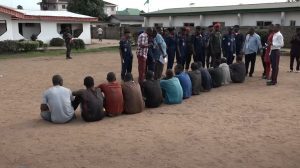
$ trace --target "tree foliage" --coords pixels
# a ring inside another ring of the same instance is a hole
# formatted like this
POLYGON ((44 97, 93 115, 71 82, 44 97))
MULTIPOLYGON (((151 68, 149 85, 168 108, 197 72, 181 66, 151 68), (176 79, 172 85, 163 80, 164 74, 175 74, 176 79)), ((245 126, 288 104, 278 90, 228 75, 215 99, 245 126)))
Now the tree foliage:
POLYGON ((17 9, 23 10, 23 6, 19 5, 18 4, 17 9))
POLYGON ((106 16, 104 12, 104 1, 102 0, 70 0, 69 4, 68 5, 68 11, 76 13, 90 16, 94 17, 98 17, 99 19, 103 20, 106 16))

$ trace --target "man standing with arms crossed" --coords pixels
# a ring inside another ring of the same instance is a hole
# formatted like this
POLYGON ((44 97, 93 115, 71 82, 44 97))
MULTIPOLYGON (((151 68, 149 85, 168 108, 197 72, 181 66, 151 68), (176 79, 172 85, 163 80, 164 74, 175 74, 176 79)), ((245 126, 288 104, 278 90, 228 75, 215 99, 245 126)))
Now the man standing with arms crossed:
POLYGON ((147 28, 143 33, 139 35, 138 40, 138 44, 136 54, 137 54, 138 62, 138 69, 139 75, 138 80, 140 84, 141 85, 142 85, 145 78, 146 65, 148 50, 149 46, 148 41, 149 36, 153 35, 152 34, 152 30, 151 28, 147 28))
POLYGON ((284 40, 283 36, 280 31, 280 24, 276 24, 274 28, 274 33, 272 43, 268 44, 271 45, 271 53, 270 58, 271 62, 272 70, 271 80, 267 82, 268 87, 269 86, 276 85, 277 83, 277 78, 279 69, 280 51, 281 47, 285 46, 284 45, 284 40))

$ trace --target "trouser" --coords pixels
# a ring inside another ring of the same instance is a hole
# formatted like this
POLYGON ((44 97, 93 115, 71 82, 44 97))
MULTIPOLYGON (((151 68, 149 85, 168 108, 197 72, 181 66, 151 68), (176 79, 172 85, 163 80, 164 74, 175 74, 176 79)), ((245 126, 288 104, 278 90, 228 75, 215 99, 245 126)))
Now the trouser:
POLYGON ((266 64, 265 59, 266 49, 264 49, 262 54, 261 57, 262 64, 264 71, 263 72, 263 76, 268 76, 265 74, 267 74, 266 70, 267 72, 267 62, 266 64))
POLYGON ((229 52, 225 53, 226 55, 225 56, 227 60, 227 64, 230 65, 233 63, 234 59, 233 53, 229 52))
POLYGON ((270 79, 271 63, 269 62, 265 62, 266 67, 265 71, 265 75, 267 79, 270 79))
MULTIPOLYGON (((52 122, 51 117, 51 112, 49 111, 42 111, 40 114, 42 119, 46 120, 44 121, 52 122)), ((77 119, 76 118, 75 112, 74 115, 70 120, 65 123, 67 123, 73 120, 73 119, 77 119)))
POLYGON ((154 79, 157 80, 161 79, 164 67, 164 63, 163 65, 160 61, 157 60, 155 63, 155 66, 154 79))
POLYGON ((154 72, 155 68, 155 60, 152 55, 148 54, 148 56, 146 62, 146 67, 147 65, 146 69, 147 71, 151 71, 154 72))
POLYGON ((296 58, 296 62, 297 66, 296 64, 296 69, 298 72, 300 65, 300 53, 296 54, 294 53, 290 53, 290 70, 292 70, 293 72, 294 68, 294 61, 296 58))
POLYGON ((167 69, 172 69, 174 64, 175 55, 176 53, 176 49, 174 49, 170 48, 169 50, 168 48, 167 55, 168 53, 168 58, 167 69))
MULTIPOLYGON (((188 70, 191 62, 191 60, 193 53, 190 51, 188 51, 186 57, 185 65, 185 69, 188 70)), ((195 61, 195 60, 194 59, 194 61, 195 61)), ((184 67, 184 64, 183 65, 184 67)))
POLYGON ((99 41, 102 41, 102 34, 98 34, 98 37, 99 41))
POLYGON ((133 58, 131 57, 125 57, 123 60, 122 64, 121 79, 124 80, 124 78, 127 73, 131 73, 132 69, 132 62, 133 58))
POLYGON ((254 73, 256 58, 256 53, 252 53, 250 54, 246 54, 245 57, 246 75, 248 74, 249 71, 249 75, 252 75, 254 73), (250 73, 249 70, 249 66, 251 62, 250 73))
POLYGON ((147 59, 142 56, 139 56, 138 54, 138 69, 139 75, 138 80, 140 85, 142 86, 142 84, 145 78, 146 65, 146 61, 147 59))
POLYGON ((205 68, 205 54, 200 51, 195 54, 193 60, 194 58, 194 62, 199 63, 197 62, 201 62, 203 68, 204 66, 205 68))
MULTIPOLYGON (((212 57, 212 55, 210 49, 207 49, 206 56, 206 64, 207 68, 212 67, 212 61, 210 60, 212 57)), ((205 67, 203 64, 202 67, 205 67)))
POLYGON ((219 60, 220 62, 221 58, 221 53, 214 53, 213 55, 212 53, 211 63, 211 67, 217 66, 216 65, 216 61, 219 60))
POLYGON ((270 57, 272 69, 272 73, 271 78, 273 84, 276 84, 277 82, 277 78, 279 70, 280 53, 280 50, 278 49, 276 50, 272 50, 271 53, 270 57))
POLYGON ((65 42, 66 46, 66 50, 67 48, 66 53, 66 58, 70 58, 71 50, 71 43, 67 41, 65 42))

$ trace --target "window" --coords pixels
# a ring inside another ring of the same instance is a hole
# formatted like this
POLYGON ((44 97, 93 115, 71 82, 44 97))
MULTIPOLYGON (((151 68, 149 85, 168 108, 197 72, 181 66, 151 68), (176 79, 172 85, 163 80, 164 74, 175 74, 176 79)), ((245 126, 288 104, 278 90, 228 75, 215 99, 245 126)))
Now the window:
POLYGON ((163 27, 163 23, 154 23, 154 27, 163 27))
POLYGON ((6 20, 0 20, 0 36, 4 34, 7 30, 7 27, 6 20))
POLYGON ((183 26, 186 27, 194 27, 194 23, 184 23, 183 26))
POLYGON ((290 26, 296 26, 296 21, 295 20, 291 20, 290 22, 290 26))
POLYGON ((272 21, 257 21, 257 26, 263 28, 261 27, 265 27, 268 26, 272 24, 272 21))
POLYGON ((62 5, 62 9, 66 9, 66 5, 62 5))
POLYGON ((115 11, 115 8, 113 7, 111 7, 111 11, 115 11))

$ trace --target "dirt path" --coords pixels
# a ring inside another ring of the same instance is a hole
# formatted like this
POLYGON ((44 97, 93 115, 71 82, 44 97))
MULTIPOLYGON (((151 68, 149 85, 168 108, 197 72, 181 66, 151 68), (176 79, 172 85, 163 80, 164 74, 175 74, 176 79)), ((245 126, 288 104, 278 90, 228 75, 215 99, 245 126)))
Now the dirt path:
MULTIPOLYGON (((41 120, 39 114, 39 107, 43 91, 51 85, 51 78, 53 74, 62 74, 65 86, 75 90, 83 87, 83 78, 87 75, 93 75, 97 83, 103 82, 108 71, 117 71, 119 76, 119 53, 105 52, 74 56, 73 60, 67 61, 63 57, 46 57, 23 59, 4 60, 0 61, 0 72, 3 76, 0 80, 1 91, 0 96, 0 168, 64 168, 121 168, 246 168, 300 168, 300 89, 300 74, 286 72, 288 65, 288 58, 284 57, 281 61, 278 87, 265 87, 265 81, 260 79, 261 71, 261 63, 257 62, 256 72, 253 78, 248 78, 245 84, 234 84, 216 89, 185 101, 180 105, 169 106, 165 105, 157 109, 148 109, 141 114, 108 118, 96 123, 84 123, 80 118, 73 122, 63 125, 54 125, 41 120)), ((137 75, 137 66, 135 58, 133 75, 137 75)), ((81 112, 77 111, 78 117, 81 112)))

